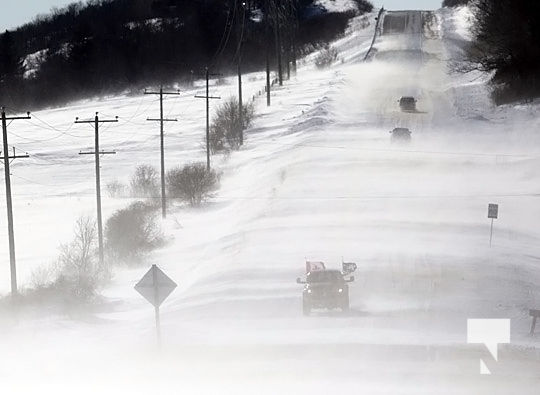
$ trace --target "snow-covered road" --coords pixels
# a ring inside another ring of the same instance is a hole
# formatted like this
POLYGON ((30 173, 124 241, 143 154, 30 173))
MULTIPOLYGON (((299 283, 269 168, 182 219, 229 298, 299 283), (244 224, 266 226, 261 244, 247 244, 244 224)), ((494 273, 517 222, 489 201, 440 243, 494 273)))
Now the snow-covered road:
MULTIPOLYGON (((485 90, 462 76, 447 74, 447 61, 451 56, 444 38, 455 14, 389 13, 398 25, 406 19, 404 30, 377 38, 375 59, 366 63, 358 61, 368 48, 374 26, 362 28, 359 21, 335 44, 344 60, 325 71, 315 69, 310 58, 303 61, 297 76, 272 90, 272 107, 266 107, 264 97, 257 99, 258 116, 242 150, 212 160, 224 173, 219 195, 202 211, 175 207, 162 225, 173 241, 151 259, 179 284, 161 308, 163 350, 156 352, 152 308, 132 288, 148 268, 119 269, 111 286, 104 291, 107 302, 98 313, 57 317, 35 312, 3 317, 0 327, 1 341, 0 382, 9 394, 56 393, 126 394, 169 393, 204 394, 370 394, 536 395, 540 388, 540 356, 536 337, 529 337, 528 308, 540 308, 538 201, 540 147, 533 120, 523 109, 506 109, 504 115, 487 106, 475 109, 485 120, 460 117, 468 103, 485 103, 485 90), (350 290, 351 312, 319 311, 309 318, 301 315, 301 287, 293 280, 303 274, 305 259, 322 260, 331 268, 340 268, 342 259, 359 264, 350 290), (483 344, 467 344, 467 322, 471 318, 511 319, 511 344, 501 344, 496 362, 483 344), (408 126, 413 132, 410 145, 391 145, 388 131, 396 126, 408 126), (418 97, 418 113, 399 113, 397 99, 404 94, 418 97), (493 202, 501 204, 490 248, 487 204, 493 202), (484 360, 492 374, 480 375, 480 359, 484 360)), ((41 250, 29 251, 29 243, 37 237, 45 246, 55 235, 42 233, 48 222, 43 207, 56 211, 58 233, 67 236, 80 209, 92 210, 92 177, 85 181, 82 171, 92 174, 91 162, 58 169, 62 151, 76 148, 78 138, 72 130, 64 147, 55 146, 55 163, 40 165, 42 181, 63 175, 66 184, 83 183, 74 195, 19 198, 15 214, 23 260, 37 267, 41 250), (31 232, 23 228, 37 221, 31 232)), ((157 139, 148 137, 140 98, 115 98, 75 108, 79 116, 101 106, 105 115, 120 111, 129 122, 107 129, 103 141, 123 147, 129 152, 117 162, 104 161, 102 174, 125 178, 127 169, 146 161, 148 151, 157 159, 157 139)), ((176 129, 168 129, 167 141, 173 142, 167 164, 182 163, 186 158, 205 160, 199 146, 202 134, 202 105, 191 97, 182 97, 176 108, 186 121, 176 129)), ((40 113, 39 118, 56 125, 72 115, 74 108, 40 113)), ((252 75, 245 87, 254 95, 264 82, 262 75, 252 75)), ((126 203, 105 197, 105 211, 109 212, 126 203)), ((30 195, 35 185, 18 181, 13 188, 30 195)), ((12 171, 30 180, 32 168, 23 164, 12 171)), ((235 91, 234 84, 219 87, 221 96, 235 91)), ((42 256, 51 259, 50 245, 42 256)))

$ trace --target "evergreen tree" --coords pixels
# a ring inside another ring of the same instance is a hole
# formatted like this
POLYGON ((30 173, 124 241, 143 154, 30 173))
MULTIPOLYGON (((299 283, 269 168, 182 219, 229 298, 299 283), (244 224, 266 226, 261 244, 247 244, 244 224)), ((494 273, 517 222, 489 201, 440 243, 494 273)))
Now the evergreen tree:
POLYGON ((6 82, 13 82, 19 80, 21 80, 24 74, 24 60, 18 53, 14 38, 11 32, 7 31, 4 34, 0 35, 0 79, 6 82))
POLYGON ((469 2, 469 0, 443 0, 442 5, 442 7, 455 7, 463 5, 467 5, 469 2))

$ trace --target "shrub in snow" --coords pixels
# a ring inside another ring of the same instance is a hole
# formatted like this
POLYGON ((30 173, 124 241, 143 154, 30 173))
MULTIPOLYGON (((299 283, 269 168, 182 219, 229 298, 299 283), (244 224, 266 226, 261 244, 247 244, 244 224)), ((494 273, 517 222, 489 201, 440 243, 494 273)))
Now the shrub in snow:
POLYGON ((171 169, 167 174, 166 178, 169 197, 181 199, 192 206, 198 206, 204 201, 211 197, 213 192, 219 187, 219 176, 214 169, 208 169, 204 163, 187 164, 182 168, 178 167, 171 169))
POLYGON ((114 180, 106 185, 106 188, 108 193, 110 197, 121 197, 126 196, 127 192, 127 188, 126 185, 116 180, 114 180))
POLYGON ((359 27, 362 29, 364 29, 370 26, 370 20, 368 16, 363 16, 359 21, 359 27))
POLYGON ((144 258, 147 253, 163 245, 164 238, 160 228, 155 219, 156 215, 156 207, 146 203, 138 201, 133 203, 125 209, 121 209, 117 211, 107 220, 104 232, 105 238, 105 246, 108 256, 117 261, 133 265, 140 263, 144 258))
POLYGON ((499 83, 499 84, 491 82, 490 91, 491 98, 496 105, 500 105, 512 103, 531 103, 535 98, 540 97, 540 80, 530 80, 520 81, 516 78, 511 82, 499 83))
POLYGON ((51 297, 69 301, 69 303, 80 301, 87 301, 96 296, 98 289, 110 280, 110 269, 105 265, 100 265, 98 256, 97 239, 97 230, 95 222, 89 217, 80 217, 76 222, 74 239, 70 243, 61 245, 59 258, 52 264, 38 269, 32 273, 32 281, 33 289, 25 294, 33 294, 43 298, 45 293, 51 297))
POLYGON ((326 44, 321 50, 315 59, 315 64, 317 68, 321 69, 329 67, 333 63, 337 60, 338 56, 338 51, 334 48, 326 44))
POLYGON ((229 149, 239 149, 241 142, 241 132, 251 126, 255 114, 253 100, 242 104, 242 123, 241 125, 239 114, 239 102, 236 97, 231 97, 222 105, 218 108, 212 122, 210 129, 210 147, 213 153, 229 149))
POLYGON ((159 180, 158 171, 152 165, 144 164, 137 167, 134 174, 131 179, 130 184, 131 192, 132 196, 140 198, 141 197, 157 197, 160 195, 159 184, 159 180))

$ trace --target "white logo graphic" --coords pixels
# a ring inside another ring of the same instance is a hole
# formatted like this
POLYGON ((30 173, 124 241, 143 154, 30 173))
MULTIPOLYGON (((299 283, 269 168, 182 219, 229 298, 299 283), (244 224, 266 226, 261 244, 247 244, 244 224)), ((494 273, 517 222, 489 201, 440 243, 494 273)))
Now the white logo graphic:
MULTIPOLYGON (((467 319, 467 343, 484 343, 492 355, 497 361, 497 344, 501 343, 510 343, 510 319, 467 319)), ((482 360, 480 360, 480 373, 483 374, 492 374, 491 373, 482 360)))

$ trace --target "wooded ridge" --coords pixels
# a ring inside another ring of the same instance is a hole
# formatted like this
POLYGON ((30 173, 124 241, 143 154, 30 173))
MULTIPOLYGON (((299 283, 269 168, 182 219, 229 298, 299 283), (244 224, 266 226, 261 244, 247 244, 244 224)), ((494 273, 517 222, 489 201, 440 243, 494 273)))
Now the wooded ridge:
POLYGON ((11 32, 0 34, 0 103, 16 110, 24 110, 65 104, 69 101, 90 96, 110 94, 157 84, 189 83, 194 73, 200 74, 206 66, 223 74, 234 73, 240 61, 244 71, 262 70, 266 63, 266 47, 268 43, 271 63, 275 69, 279 51, 283 62, 291 62, 302 54, 315 49, 335 38, 344 32, 350 19, 356 15, 371 11, 373 7, 367 0, 356 0, 357 9, 336 13, 327 12, 324 8, 314 5, 314 0, 162 0, 90 0, 85 5, 81 2, 55 9, 48 15, 43 15, 11 32))

